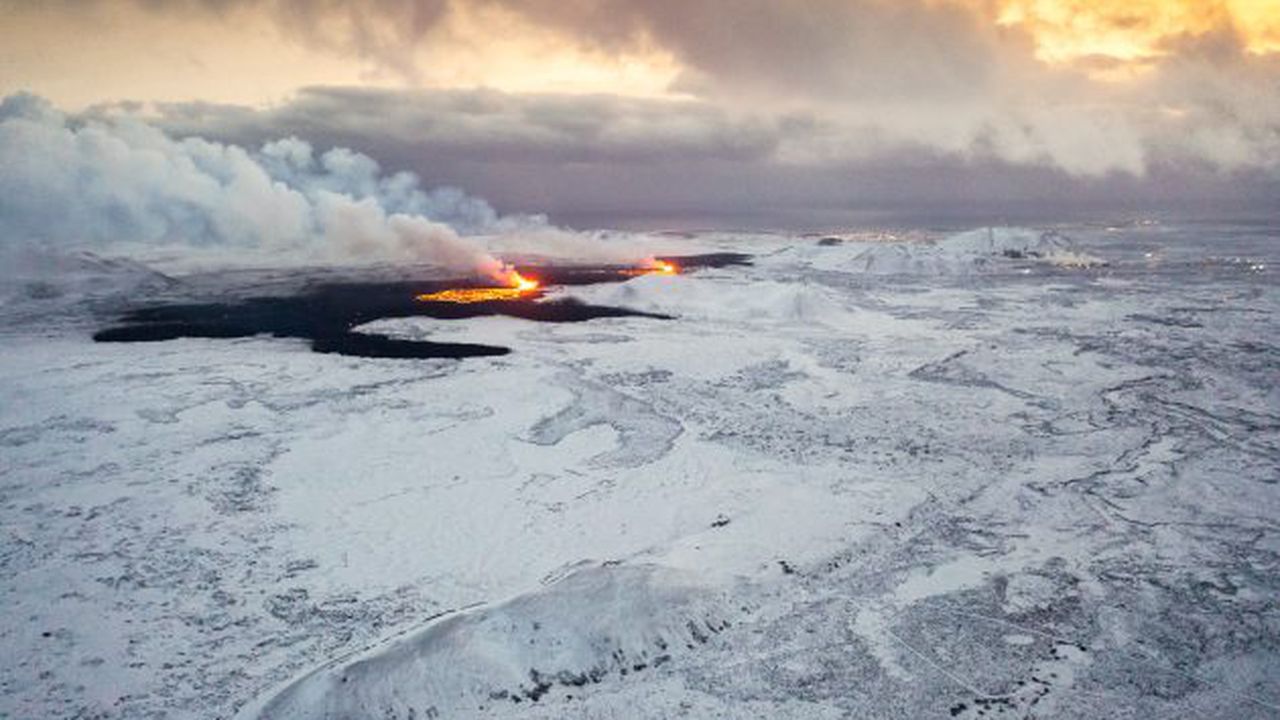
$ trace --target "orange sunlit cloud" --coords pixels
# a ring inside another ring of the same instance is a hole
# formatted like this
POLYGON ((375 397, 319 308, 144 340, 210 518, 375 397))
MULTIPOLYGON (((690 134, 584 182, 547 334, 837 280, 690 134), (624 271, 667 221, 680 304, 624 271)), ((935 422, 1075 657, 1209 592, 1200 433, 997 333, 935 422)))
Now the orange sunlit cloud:
MULTIPOLYGON (((1280 167, 1280 104, 1273 90, 1280 73, 1280 0, 684 0, 414 0, 405 2, 244 0, 86 0, 34 3, 0 0, 0 98, 26 90, 9 105, 23 114, 46 103, 70 112, 68 124, 142 120, 173 136, 220 139, 253 148, 264 139, 296 137, 309 148, 299 162, 318 163, 330 144, 350 146, 389 170, 418 171, 424 184, 455 184, 507 211, 547 211, 566 225, 657 207, 699 213, 711 207, 767 209, 828 192, 831 203, 898 201, 899 188, 931 198, 962 198, 971 186, 919 168, 938 166, 983 179, 980 192, 999 198, 1058 185, 1013 181, 1011 167, 1109 201, 1113 191, 1163 196, 1197 184, 1234 198, 1224 172, 1249 174, 1249 192, 1273 202, 1275 173, 1280 167)), ((494 275, 488 284, 515 293, 505 277, 494 275)), ((636 264, 634 274, 662 273, 659 266, 636 264)))
MULTIPOLYGON (((606 48, 573 30, 541 23, 538 14, 514 12, 501 2, 457 3, 414 35, 385 27, 395 16, 378 25, 372 52, 346 37, 362 37, 351 16, 338 13, 316 24, 324 31, 292 32, 266 6, 231 4, 219 14, 184 13, 149 3, 106 2, 77 5, 11 5, 0 16, 0 93, 29 88, 71 108, 124 98, 148 101, 206 100, 259 106, 278 102, 307 85, 449 88, 481 86, 514 93, 604 93, 643 97, 671 97, 689 58, 646 37, 606 48)), ((1237 34, 1248 52, 1280 52, 1280 0, 919 0, 928 5, 959 5, 978 15, 979 23, 1016 29, 1031 38, 1037 59, 1054 65, 1089 61, 1132 69, 1148 65, 1170 51, 1170 42, 1227 29, 1237 34)))
POLYGON ((1001 0, 997 23, 1006 26, 1017 26, 1027 31, 1034 40, 1037 57, 1044 62, 1061 63, 1089 57, 1100 57, 1121 61, 1143 61, 1164 55, 1167 42, 1183 37, 1195 37, 1229 27, 1239 35, 1248 51, 1258 53, 1280 51, 1280 3, 1275 0, 1001 0))
POLYGON ((0 7, 0 95, 30 89, 70 109, 123 99, 157 102, 203 101, 261 106, 281 102, 302 87, 317 85, 442 88, 485 87, 508 92, 619 93, 637 97, 662 97, 680 69, 672 56, 658 48, 636 47, 625 53, 608 53, 545 29, 501 8, 460 4, 418 39, 389 41, 378 55, 361 55, 342 38, 351 19, 340 15, 325 24, 326 33, 290 34, 271 13, 248 5, 231 6, 223 16, 189 15, 158 10, 144 4, 117 2, 86 5, 74 13, 61 5, 0 7))

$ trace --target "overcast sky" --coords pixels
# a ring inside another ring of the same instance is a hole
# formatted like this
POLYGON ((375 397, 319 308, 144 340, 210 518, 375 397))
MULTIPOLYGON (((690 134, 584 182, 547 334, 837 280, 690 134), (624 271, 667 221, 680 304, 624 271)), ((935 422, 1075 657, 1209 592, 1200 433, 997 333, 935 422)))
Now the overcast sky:
POLYGON ((389 171, 411 170, 430 185, 456 185, 488 200, 502 212, 541 212, 570 225, 793 227, 834 227, 875 211, 1006 216, 1136 212, 1174 208, 1227 213, 1280 207, 1280 0, 433 0, 50 0, 40 3, 0 0, 0 95, 28 90, 81 117, 139 114, 169 132, 250 146, 294 134, 319 148, 342 145, 370 155, 389 171))

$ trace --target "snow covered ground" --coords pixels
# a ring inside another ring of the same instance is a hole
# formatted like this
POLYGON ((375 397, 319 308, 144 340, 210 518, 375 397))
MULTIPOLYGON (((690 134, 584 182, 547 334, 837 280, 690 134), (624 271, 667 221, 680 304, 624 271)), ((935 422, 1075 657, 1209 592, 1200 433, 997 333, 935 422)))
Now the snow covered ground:
POLYGON ((508 318, 375 320, 361 329, 402 337, 507 345, 512 355, 456 361, 367 359, 312 353, 303 341, 262 337, 95 345, 89 336, 127 303, 211 290, 209 277, 169 279, 132 264, 82 257, 7 285, 0 332, 0 593, 0 718, 888 717, 1273 718, 1280 714, 1280 240, 1276 226, 1186 225, 978 231, 929 242, 857 235, 833 239, 707 234, 684 241, 690 249, 752 252, 755 265, 552 290, 551 295, 674 315, 675 321, 631 316, 557 325, 508 318))

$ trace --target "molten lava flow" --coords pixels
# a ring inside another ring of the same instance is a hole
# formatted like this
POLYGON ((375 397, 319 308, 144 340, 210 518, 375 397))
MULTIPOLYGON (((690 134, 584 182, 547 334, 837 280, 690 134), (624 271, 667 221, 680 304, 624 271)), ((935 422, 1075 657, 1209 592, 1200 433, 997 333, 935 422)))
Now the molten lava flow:
POLYGON ((636 268, 629 268, 622 271, 622 274, 631 276, 654 275, 674 275, 679 274, 680 270, 676 264, 668 261, 657 259, 650 259, 644 266, 636 268))
POLYGON ((438 292, 418 295, 416 299, 422 302, 446 302, 463 304, 505 300, 516 300, 539 290, 540 284, 537 280, 523 276, 515 270, 510 270, 506 275, 507 287, 460 288, 450 289, 438 292))
POLYGON ((673 275, 678 274, 679 270, 675 264, 667 261, 659 260, 655 260, 652 271, 654 274, 669 275, 673 275))
POLYGON ((531 292, 537 290, 539 286, 539 282, 531 278, 525 278, 517 272, 513 270, 511 274, 513 289, 521 293, 531 292))

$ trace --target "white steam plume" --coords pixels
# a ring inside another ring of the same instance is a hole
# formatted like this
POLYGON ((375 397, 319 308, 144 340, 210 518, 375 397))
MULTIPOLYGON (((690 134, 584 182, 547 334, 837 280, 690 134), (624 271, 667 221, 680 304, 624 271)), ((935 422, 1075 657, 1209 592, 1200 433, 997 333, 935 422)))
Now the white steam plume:
MULTIPOLYGON (((76 122, 39 97, 19 93, 0 102, 0 247, 32 246, 47 249, 182 245, 281 255, 313 261, 429 263, 460 271, 499 277, 504 265, 460 233, 508 232, 519 222, 500 218, 487 203, 452 189, 424 192, 413 173, 382 174, 375 160, 341 147, 316 156, 310 145, 294 137, 269 143, 256 152, 199 138, 175 139, 138 119, 122 118, 76 122)), ((546 228, 545 221, 536 218, 524 220, 535 228, 546 228)))

